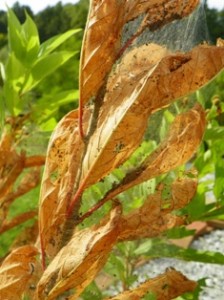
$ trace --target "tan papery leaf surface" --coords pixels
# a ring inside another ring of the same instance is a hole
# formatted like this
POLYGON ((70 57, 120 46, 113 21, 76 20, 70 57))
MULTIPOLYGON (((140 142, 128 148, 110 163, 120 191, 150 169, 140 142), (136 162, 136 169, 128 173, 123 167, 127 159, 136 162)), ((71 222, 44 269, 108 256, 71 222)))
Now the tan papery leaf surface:
POLYGON ((73 288, 75 289, 74 296, 77 298, 88 284, 94 279, 96 275, 101 269, 105 263, 110 252, 117 239, 118 233, 118 229, 121 213, 121 207, 117 206, 111 211, 109 219, 102 224, 76 232, 73 236, 68 244, 64 247, 61 250, 52 261, 45 271, 38 285, 37 294, 37 298, 41 300, 52 300, 67 290, 73 288))
POLYGON ((190 14, 198 5, 201 2, 197 0, 191 0, 187 1, 177 0, 174 1, 170 0, 158 0, 144 1, 140 0, 134 1, 128 0, 130 1, 126 1, 126 19, 125 17, 126 22, 132 20, 140 15, 144 14, 146 15, 143 21, 148 23, 148 27, 152 30, 156 28, 157 29, 168 22, 178 19, 182 18, 190 14))
POLYGON ((157 149, 145 160, 143 168, 146 167, 146 169, 141 175, 142 178, 147 178, 150 174, 150 178, 155 177, 161 174, 166 173, 171 170, 183 164, 189 160, 196 151, 201 142, 205 129, 206 124, 205 113, 201 105, 196 104, 192 109, 184 113, 177 115, 174 121, 171 125, 170 129, 167 136, 157 149))
POLYGON ((158 110, 167 106, 176 99, 194 91, 206 83, 220 71, 224 64, 224 48, 204 45, 196 47, 190 52, 186 54, 180 53, 172 54, 164 47, 154 44, 140 46, 130 51, 125 55, 110 76, 108 82, 104 101, 101 107, 97 128, 90 140, 83 160, 82 179, 80 183, 83 189, 98 181, 112 170, 124 162, 140 143, 146 127, 146 121, 149 115, 158 110), (128 136, 125 132, 129 132, 128 136))
POLYGON ((171 190, 171 195, 170 199, 166 200, 166 204, 169 202, 170 207, 166 209, 162 208, 163 204, 163 199, 162 195, 163 191, 163 186, 157 188, 157 191, 153 194, 148 196, 147 200, 145 202, 141 207, 122 217, 120 223, 120 233, 118 239, 119 241, 132 240, 149 237, 148 238, 156 237, 160 235, 167 230, 184 223, 184 218, 182 218, 172 214, 172 211, 178 209, 185 207, 190 201, 193 197, 196 192, 197 186, 197 180, 188 178, 179 178, 172 183, 171 190))
POLYGON ((113 64, 122 52, 122 48, 121 41, 122 30, 125 23, 136 18, 140 15, 146 14, 141 24, 132 38, 132 39, 141 33, 147 27, 151 29, 158 28, 167 23, 176 19, 179 19, 189 14, 195 9, 199 2, 198 0, 184 1, 180 0, 142 1, 126 1, 106 0, 100 1, 96 0, 92 0, 90 6, 90 11, 86 27, 81 58, 80 79, 80 92, 81 103, 85 104, 91 97, 95 96, 104 83, 104 80, 106 76, 110 71, 113 64))
POLYGON ((182 208, 186 206, 194 196, 197 190, 197 188, 198 180, 193 178, 183 177, 184 178, 179 178, 173 182, 171 186, 172 206, 174 210, 182 208))
POLYGON ((0 299, 5 300, 20 300, 28 282, 32 277, 35 271, 36 260, 35 257, 38 253, 37 249, 33 246, 27 245, 16 249, 10 253, 8 257, 4 260, 0 268, 0 299))
POLYGON ((146 80, 153 72, 157 63, 168 53, 166 48, 155 44, 146 46, 142 46, 141 49, 135 49, 125 56, 112 73, 108 80, 105 97, 101 108, 96 130, 90 139, 83 162, 82 174, 81 181, 85 181, 85 187, 97 182, 103 177, 126 160, 140 144, 146 129, 148 120, 148 110, 143 111, 139 105, 142 91, 146 80), (151 55, 147 55, 150 51, 151 55))
POLYGON ((155 294, 157 300, 170 300, 175 298, 187 292, 195 291, 194 290, 198 284, 194 281, 190 280, 182 274, 174 269, 170 268, 163 274, 155 278, 148 280, 139 286, 135 289, 124 292, 116 296, 110 298, 104 299, 107 300, 139 300, 141 299, 150 292, 155 294))
POLYGON ((155 177, 168 172, 185 163, 190 159, 197 149, 203 136, 206 124, 205 113, 202 107, 197 103, 192 109, 177 116, 171 125, 166 138, 162 142, 155 151, 152 152, 145 160, 141 166, 137 169, 129 172, 120 183, 111 190, 106 196, 107 199, 110 199, 122 192, 133 186, 155 177))
POLYGON ((72 196, 76 178, 80 165, 79 166, 84 145, 79 136, 77 122, 77 111, 72 111, 65 116, 59 123, 54 131, 50 141, 47 153, 45 170, 44 171, 41 188, 39 218, 39 224, 42 247, 46 252, 48 256, 52 258, 58 252, 61 242, 61 237, 63 233, 63 227, 66 220, 66 211, 72 196))

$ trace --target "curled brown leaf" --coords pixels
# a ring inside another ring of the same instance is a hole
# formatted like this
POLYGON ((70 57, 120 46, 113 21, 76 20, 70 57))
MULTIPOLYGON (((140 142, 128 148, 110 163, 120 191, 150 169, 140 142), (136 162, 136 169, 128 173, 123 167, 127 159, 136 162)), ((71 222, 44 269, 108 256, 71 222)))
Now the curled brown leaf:
POLYGON ((91 1, 90 10, 84 37, 81 59, 80 91, 81 105, 85 104, 90 98, 95 96, 104 83, 106 75, 110 72, 112 66, 123 51, 121 43, 121 36, 124 25, 131 20, 135 19, 141 15, 145 15, 140 26, 123 48, 127 48, 132 41, 148 26, 151 30, 158 28, 176 19, 179 19, 190 14, 200 2, 197 0, 192 0, 184 2, 180 0, 170 1, 172 0, 148 1, 125 1, 105 0, 103 1, 91 1))
POLYGON ((146 79, 153 71, 157 62, 167 54, 167 49, 153 43, 152 45, 144 46, 140 49, 136 49, 124 57, 120 64, 114 70, 108 80, 106 92, 95 131, 89 141, 83 162, 81 181, 85 182, 85 188, 98 181, 107 174, 126 160, 130 155, 139 145, 142 139, 146 129, 148 118, 147 110, 144 111, 139 108, 139 99, 146 79), (146 53, 151 52, 150 58, 146 53))
POLYGON ((152 152, 138 168, 130 171, 121 182, 113 186, 111 190, 107 193, 101 203, 103 203, 108 199, 112 199, 122 192, 138 184, 155 177, 168 172, 185 163, 190 159, 197 149, 201 141, 205 128, 206 123, 204 110, 198 103, 192 109, 177 116, 171 126, 166 138, 158 147, 154 152, 152 152))
POLYGON ((57 253, 61 244, 61 237, 63 233, 63 227, 66 220, 66 214, 69 203, 72 197, 75 183, 78 175, 84 144, 79 135, 78 130, 77 111, 70 111, 59 123, 54 131, 49 144, 46 160, 46 164, 42 181, 40 200, 39 221, 40 234, 41 238, 42 249, 51 259, 57 253))
POLYGON ((188 204, 193 197, 196 191, 197 185, 197 180, 185 177, 183 178, 179 178, 172 183, 171 188, 171 193, 170 198, 165 201, 167 206, 169 203, 169 208, 163 208, 163 199, 162 195, 164 187, 162 186, 158 187, 156 192, 148 197, 147 199, 141 207, 122 217, 120 223, 120 231, 118 239, 119 241, 132 240, 149 237, 148 238, 156 237, 160 235, 167 230, 184 223, 184 218, 179 217, 171 213, 173 212, 171 211, 182 208, 188 204))
MULTIPOLYGON (((176 53, 170 54, 166 48, 153 44, 149 44, 130 51, 122 57, 121 62, 117 65, 112 73, 107 85, 108 91, 105 95, 103 103, 101 107, 96 130, 90 139, 83 162, 82 175, 78 195, 80 196, 85 188, 99 180, 114 168, 118 166, 134 151, 140 142, 144 131, 146 127, 146 121, 149 116, 156 111, 169 105, 176 99, 186 95, 204 85, 222 69, 224 65, 224 47, 217 47, 205 45, 198 46, 188 53, 176 53), (125 132, 129 132, 128 136, 125 132), (96 172, 96 176, 92 175, 96 172)), ((188 126, 199 126, 193 130, 200 137, 204 118, 201 108, 195 108, 195 112, 190 113, 195 121, 191 122, 188 126), (201 122, 197 121, 201 116, 201 122)), ((180 159, 179 164, 185 161, 187 155, 189 159, 190 144, 188 150, 184 153, 173 155, 169 152, 171 160, 180 159), (183 155, 182 159, 179 158, 183 155)), ((151 177, 156 176, 157 171, 153 168, 151 177)), ((178 143, 175 149, 178 150, 182 139, 178 143)), ((161 148, 160 159, 164 158, 162 152, 161 148)), ((164 163, 163 166, 159 166, 160 170, 164 169, 164 163)), ((159 164, 154 164, 155 168, 159 164)), ((197 141, 195 145, 199 145, 197 141)), ((71 211, 73 204, 71 203, 71 211)))
POLYGON ((8 257, 4 260, 0 268, 0 299, 15 300, 20 300, 28 282, 31 279, 35 272, 36 259, 35 257, 38 253, 37 249, 33 246, 27 245, 16 249, 10 253, 8 257))
POLYGON ((126 291, 116 296, 108 298, 104 300, 140 300, 149 293, 153 293, 156 297, 157 300, 170 300, 175 298, 187 292, 192 292, 196 288, 197 284, 196 282, 190 280, 182 274, 174 269, 168 269, 165 273, 155 278, 148 280, 135 289, 128 291, 126 291))
POLYGON ((111 211, 109 219, 105 220, 103 224, 90 228, 75 232, 69 243, 64 247, 61 250, 55 257, 45 271, 39 282, 37 290, 37 298, 41 300, 52 300, 64 292, 72 288, 76 289, 73 296, 77 298, 87 285, 94 279, 96 275, 101 269, 105 263, 110 252, 117 239, 118 233, 118 228, 121 212, 121 207, 117 206, 111 211))

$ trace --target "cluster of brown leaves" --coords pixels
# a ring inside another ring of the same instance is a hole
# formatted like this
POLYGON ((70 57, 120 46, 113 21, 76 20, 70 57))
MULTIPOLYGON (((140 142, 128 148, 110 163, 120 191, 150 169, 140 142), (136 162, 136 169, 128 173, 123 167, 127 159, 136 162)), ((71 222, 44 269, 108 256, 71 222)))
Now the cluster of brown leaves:
MULTIPOLYGON (((40 243, 40 249, 45 270, 38 273, 34 281, 36 285, 34 299, 48 300, 55 299, 66 291, 75 289, 70 299, 77 299, 86 287, 103 267, 113 246, 118 242, 157 236, 168 229, 183 223, 183 219, 171 214, 173 210, 184 207, 192 198, 196 190, 197 181, 184 176, 173 181, 168 208, 163 208, 162 185, 158 186, 156 192, 148 198, 140 208, 124 215, 120 204, 116 199, 119 194, 134 186, 152 178, 168 172, 185 163, 192 157, 201 141, 206 125, 204 109, 198 104, 187 111, 177 115, 170 128, 166 138, 139 166, 130 170, 120 182, 113 185, 100 202, 87 213, 85 217, 107 201, 112 200, 116 203, 109 215, 104 217, 100 224, 81 230, 76 225, 84 218, 79 216, 82 194, 89 187, 98 182, 116 168, 123 164, 140 145, 146 129, 149 116, 161 109, 168 106, 176 99, 184 96, 204 85, 224 67, 224 47, 201 45, 186 53, 172 52, 164 46, 152 43, 134 48, 130 47, 146 27, 152 30, 163 26, 176 19, 182 18, 192 13, 199 1, 194 0, 184 1, 176 0, 138 1, 92 0, 85 34, 81 59, 80 76, 80 111, 72 111, 59 122, 50 140, 41 189, 39 215, 39 239, 35 247, 19 248, 4 261, 0 271, 1 287, 0 298, 14 299, 8 292, 16 285, 16 293, 19 298, 31 284, 29 280, 36 268, 34 258, 40 243), (144 15, 142 22, 131 38, 122 46, 121 36, 123 28, 126 23, 135 19, 140 15, 144 15)), ((112 299, 140 299, 148 292, 153 291, 159 299, 171 299, 195 288, 195 284, 174 270, 169 270, 164 274, 143 284, 134 290, 120 294, 112 299)))
POLYGON ((32 218, 37 215, 38 211, 31 211, 23 213, 9 220, 9 210, 13 202, 19 197, 27 193, 34 188, 40 183, 40 168, 45 162, 45 156, 27 156, 25 152, 18 152, 16 149, 16 145, 18 141, 25 117, 16 117, 7 120, 7 126, 0 139, 0 234, 32 218), (18 179, 22 174, 22 178, 18 183, 18 179))

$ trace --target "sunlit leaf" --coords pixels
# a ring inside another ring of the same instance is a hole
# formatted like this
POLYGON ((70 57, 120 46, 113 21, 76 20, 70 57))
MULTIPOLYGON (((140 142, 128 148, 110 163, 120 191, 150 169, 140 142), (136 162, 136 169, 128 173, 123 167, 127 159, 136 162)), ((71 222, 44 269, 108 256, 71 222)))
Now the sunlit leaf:
POLYGON ((26 20, 24 24, 22 26, 22 35, 24 39, 26 46, 26 55, 22 60, 25 64, 26 65, 32 65, 37 58, 37 57, 39 50, 40 43, 39 39, 39 35, 38 30, 36 25, 29 15, 26 12, 26 20))
POLYGON ((22 38, 20 34, 22 30, 22 26, 16 16, 14 12, 10 9, 8 9, 8 27, 9 41, 9 45, 11 52, 15 53, 16 56, 19 60, 25 53, 25 46, 23 43, 22 38))
POLYGON ((0 299, 15 300, 20 300, 28 282, 32 277, 35 271, 35 267, 36 261, 35 257, 38 253, 37 249, 33 246, 27 246, 29 245, 18 248, 13 251, 9 255, 3 262, 0 268, 0 299))
POLYGON ((162 186, 157 187, 157 190, 154 194, 150 195, 141 207, 124 216, 122 216, 120 224, 120 232, 118 237, 119 241, 141 239, 139 238, 154 237, 159 236, 167 230, 175 227, 184 223, 184 218, 179 217, 171 213, 173 210, 181 208, 187 205, 194 195, 196 191, 197 186, 197 182, 195 179, 183 178, 174 181, 171 188, 171 193, 168 200, 166 199, 167 208, 163 208, 163 200, 162 195, 164 187, 162 186))
POLYGON ((52 73, 66 62, 73 56, 78 52, 61 51, 59 52, 53 53, 48 55, 48 56, 41 57, 35 61, 35 63, 32 68, 29 76, 27 79, 25 84, 22 89, 23 93, 27 92, 38 84, 39 82, 52 73))
POLYGON ((81 29, 74 29, 67 31, 64 33, 53 37, 42 43, 39 50, 39 57, 45 56, 49 54, 57 48, 62 44, 68 39, 75 34, 81 31, 79 30, 81 29))
POLYGON ((156 239, 151 241, 147 241, 145 245, 141 245, 138 249, 136 249, 135 253, 139 255, 143 254, 150 257, 168 257, 180 259, 188 261, 193 261, 206 263, 219 264, 224 264, 224 255, 218 252, 204 251, 197 250, 189 248, 187 249, 180 247, 165 241, 161 239, 156 239), (148 247, 147 245, 148 242, 148 247))
POLYGON ((83 45, 81 60, 80 88, 81 90, 81 102, 86 103, 91 97, 96 96, 97 92, 104 82, 105 76, 109 73, 112 66, 122 51, 121 38, 123 27, 127 22, 136 18, 141 15, 146 14, 139 29, 137 28, 130 40, 132 40, 147 27, 151 29, 154 29, 176 19, 183 17, 191 13, 198 4, 197 0, 188 1, 183 5, 184 2, 177 0, 173 6, 173 1, 166 1, 162 0, 157 3, 151 2, 149 1, 143 2, 139 0, 134 2, 126 1, 123 0, 118 2, 113 0, 109 2, 105 0, 101 2, 95 1, 91 1, 90 12, 87 22, 83 45))
POLYGON ((78 99, 79 94, 78 90, 68 90, 56 94, 54 95, 45 95, 40 99, 33 105, 32 116, 36 123, 40 124, 43 126, 50 118, 54 117, 60 108, 60 106, 65 105, 69 103, 75 103, 78 99))
POLYGON ((76 299, 88 284, 94 279, 96 275, 101 269, 105 263, 110 252, 117 239, 117 234, 121 211, 120 205, 112 210, 109 218, 104 220, 103 224, 90 228, 75 232, 69 243, 64 247, 61 250, 55 257, 45 271, 38 285, 37 292, 39 300, 53 300, 59 295, 68 290, 74 287, 74 293, 72 299, 76 299))
POLYGON ((149 293, 154 293, 156 300, 170 300, 175 298, 180 295, 187 292, 192 291, 196 288, 197 284, 195 282, 188 279, 183 275, 179 272, 174 269, 169 269, 163 274, 155 278, 148 280, 139 286, 135 289, 126 291, 114 297, 105 299, 106 300, 137 300, 144 299, 143 297, 149 293))
POLYGON ((57 253, 63 233, 63 227, 66 220, 66 213, 68 205, 72 197, 74 186, 78 172, 82 151, 84 145, 78 133, 77 118, 77 111, 72 111, 64 117, 57 125, 49 143, 46 160, 46 165, 43 177, 40 199, 40 231, 42 246, 50 257, 54 256, 57 253))
POLYGON ((162 142, 157 149, 150 154, 139 168, 135 169, 126 175, 126 176, 118 185, 113 187, 112 191, 108 193, 106 197, 110 198, 127 189, 135 185, 167 172, 187 162, 195 152, 201 141, 205 127, 205 115, 201 106, 197 105, 195 107, 188 111, 177 116, 171 126, 166 138, 162 142))

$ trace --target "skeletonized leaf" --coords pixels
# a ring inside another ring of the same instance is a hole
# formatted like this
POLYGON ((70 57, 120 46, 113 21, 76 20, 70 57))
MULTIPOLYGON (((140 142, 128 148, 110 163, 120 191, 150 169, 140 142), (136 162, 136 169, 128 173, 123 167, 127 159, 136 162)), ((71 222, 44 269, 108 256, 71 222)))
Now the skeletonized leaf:
POLYGON ((197 149, 202 139, 206 123, 204 109, 197 103, 195 107, 188 111, 177 116, 171 126, 166 138, 153 153, 150 154, 139 168, 127 174, 120 184, 105 196, 109 199, 114 197, 123 191, 135 185, 160 175, 166 173, 187 162, 192 156, 197 149))
POLYGON ((155 278, 148 280, 139 286, 135 289, 128 291, 126 291, 114 297, 105 299, 106 300, 141 300, 146 294, 151 292, 155 295, 157 300, 170 300, 175 298, 187 292, 191 292, 196 288, 197 284, 196 282, 190 280, 182 274, 174 269, 169 269, 163 274, 155 278))
POLYGON ((105 77, 109 73, 112 66, 122 52, 121 39, 122 31, 125 23, 136 18, 140 15, 145 15, 142 23, 140 26, 130 39, 131 41, 147 27, 153 29, 160 27, 167 23, 190 14, 195 9, 199 2, 198 0, 193 0, 184 2, 180 0, 171 1, 173 0, 162 0, 156 3, 149 1, 124 1, 126 0, 119 1, 111 0, 97 1, 92 0, 84 38, 81 60, 81 74, 80 78, 81 102, 84 105, 91 97, 96 96, 99 89, 103 86, 105 77))
POLYGON ((72 111, 65 116, 58 124, 51 138, 47 152, 46 163, 42 182, 40 200, 39 224, 42 247, 50 258, 57 253, 59 245, 61 244, 61 236, 63 232, 63 228, 66 218, 66 213, 67 207, 71 199, 76 178, 78 171, 84 144, 80 139, 77 127, 77 111, 72 111))
POLYGON ((4 260, 0 268, 0 299, 15 300, 20 300, 28 282, 32 277, 35 271, 35 267, 36 261, 35 257, 38 253, 37 249, 34 246, 29 245, 23 246, 12 251, 10 255, 4 260))
POLYGON ((45 300, 52 300, 67 290, 74 288, 74 299, 76 299, 84 289, 94 278, 106 262, 107 257, 117 239, 118 233, 118 228, 121 212, 121 207, 117 206, 112 211, 108 220, 104 220, 104 223, 95 227, 89 228, 76 232, 68 244, 64 247, 61 250, 52 261, 44 273, 39 282, 37 290, 38 299, 45 300))
POLYGON ((193 197, 196 191, 197 185, 197 180, 188 178, 179 178, 172 183, 171 190, 171 196, 169 200, 170 208, 162 209, 163 203, 162 195, 163 191, 163 186, 159 187, 157 191, 152 195, 150 195, 143 205, 138 209, 136 209, 130 213, 122 217, 120 223, 120 231, 118 239, 120 241, 137 239, 149 237, 151 238, 159 235, 165 231, 178 225, 184 222, 184 218, 179 217, 171 213, 173 210, 182 208, 188 204, 193 197))

